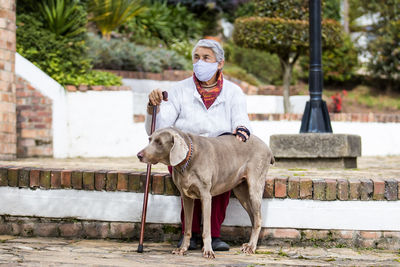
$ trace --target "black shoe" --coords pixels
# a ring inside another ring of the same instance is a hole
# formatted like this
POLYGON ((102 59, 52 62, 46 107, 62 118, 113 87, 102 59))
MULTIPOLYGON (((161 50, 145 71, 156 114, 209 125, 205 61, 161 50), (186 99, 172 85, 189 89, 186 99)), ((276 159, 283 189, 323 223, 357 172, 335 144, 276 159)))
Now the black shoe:
MULTIPOLYGON (((190 240, 190 244, 188 249, 191 250, 195 250, 197 249, 198 239, 199 239, 198 236, 199 235, 193 234, 190 240)), ((183 241, 183 235, 177 245, 178 249, 180 247, 183 241)))
POLYGON ((213 237, 212 238, 212 247, 213 251, 229 251, 230 246, 219 238, 213 237))

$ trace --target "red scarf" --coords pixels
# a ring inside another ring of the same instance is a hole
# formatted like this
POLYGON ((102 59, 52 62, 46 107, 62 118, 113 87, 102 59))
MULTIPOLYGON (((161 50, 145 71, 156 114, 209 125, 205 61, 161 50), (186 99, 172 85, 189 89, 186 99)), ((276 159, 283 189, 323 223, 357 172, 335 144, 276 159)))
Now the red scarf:
POLYGON ((207 109, 214 103, 216 99, 219 95, 222 89, 223 85, 223 78, 222 71, 218 71, 217 78, 217 86, 209 90, 203 89, 200 82, 193 73, 193 78, 198 92, 201 96, 203 102, 207 109))

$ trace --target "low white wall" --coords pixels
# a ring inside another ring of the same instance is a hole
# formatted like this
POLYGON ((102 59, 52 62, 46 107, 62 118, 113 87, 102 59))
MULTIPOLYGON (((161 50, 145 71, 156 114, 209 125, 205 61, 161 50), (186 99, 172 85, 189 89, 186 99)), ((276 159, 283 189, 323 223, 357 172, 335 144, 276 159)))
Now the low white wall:
POLYGON ((28 82, 41 93, 52 100, 52 120, 53 142, 53 151, 54 157, 62 158, 68 156, 68 128, 67 109, 66 94, 64 88, 53 79, 29 61, 17 53, 15 55, 15 73, 24 79, 28 82))
POLYGON ((143 124, 135 124, 133 121, 133 112, 132 91, 89 91, 87 92, 76 92, 67 94, 68 106, 68 145, 66 153, 69 157, 123 157, 134 156, 144 144, 148 143, 148 138, 145 132, 143 124))
MULTIPOLYGON (((80 190, 34 190, 9 187, 0 187, 0 214, 6 214, 18 216, 33 216, 59 218, 73 217, 88 220, 116 221, 141 222, 143 193, 86 191, 80 190)), ((370 230, 400 231, 400 201, 325 201, 282 199, 263 199, 262 206, 262 226, 274 228, 319 229, 370 230)), ((181 205, 179 196, 150 195, 148 205, 147 222, 158 223, 179 223, 181 205)), ((248 215, 236 199, 231 199, 227 209, 226 219, 223 224, 231 226, 250 226, 250 221, 248 215)))

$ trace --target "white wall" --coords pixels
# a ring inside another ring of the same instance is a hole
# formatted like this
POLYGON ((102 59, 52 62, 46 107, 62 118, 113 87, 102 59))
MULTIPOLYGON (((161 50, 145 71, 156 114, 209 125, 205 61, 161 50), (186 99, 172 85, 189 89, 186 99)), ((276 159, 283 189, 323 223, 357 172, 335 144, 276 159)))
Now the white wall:
POLYGON ((132 91, 90 91, 86 92, 76 92, 67 94, 68 106, 68 145, 66 154, 70 157, 123 157, 134 156, 139 151, 139 147, 144 146, 148 141, 143 124, 135 124, 133 121, 133 95, 132 91))
POLYGON ((68 139, 67 110, 66 94, 64 88, 53 79, 29 61, 17 53, 16 52, 15 65, 15 73, 27 81, 41 93, 52 100, 52 120, 53 142, 53 151, 54 157, 62 158, 68 156, 68 139))
MULTIPOLYGON (((58 218, 74 217, 79 219, 90 220, 140 222, 141 218, 143 193, 116 192, 73 190, 40 190, 22 189, 10 187, 0 187, 0 214, 6 214, 18 216, 32 216, 58 218)), ((262 206, 262 226, 276 228, 334 229, 357 230, 377 230, 400 231, 400 201, 326 201, 279 199, 263 199, 262 206)), ((147 222, 158 223, 180 223, 180 198, 176 196, 150 195, 148 205, 147 222)), ((236 199, 231 199, 227 209, 227 214, 223 225, 236 226, 250 226, 250 221, 248 215, 236 199)))

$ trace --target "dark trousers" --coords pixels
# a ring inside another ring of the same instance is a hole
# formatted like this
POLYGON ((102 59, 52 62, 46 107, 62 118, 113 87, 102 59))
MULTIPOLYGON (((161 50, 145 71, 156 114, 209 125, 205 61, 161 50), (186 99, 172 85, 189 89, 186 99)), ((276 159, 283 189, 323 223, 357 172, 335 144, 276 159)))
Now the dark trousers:
MULTIPOLYGON (((212 197, 211 218, 211 237, 220 237, 221 226, 225 218, 226 211, 229 201, 231 190, 222 194, 212 197)), ((202 213, 201 202, 199 199, 196 199, 194 203, 193 219, 192 224, 192 233, 200 234, 201 232, 200 226, 201 226, 202 213)), ((182 233, 183 233, 185 228, 184 221, 184 212, 183 205, 181 209, 181 213, 182 233)), ((168 166, 169 173, 172 173, 172 167, 168 166)))

